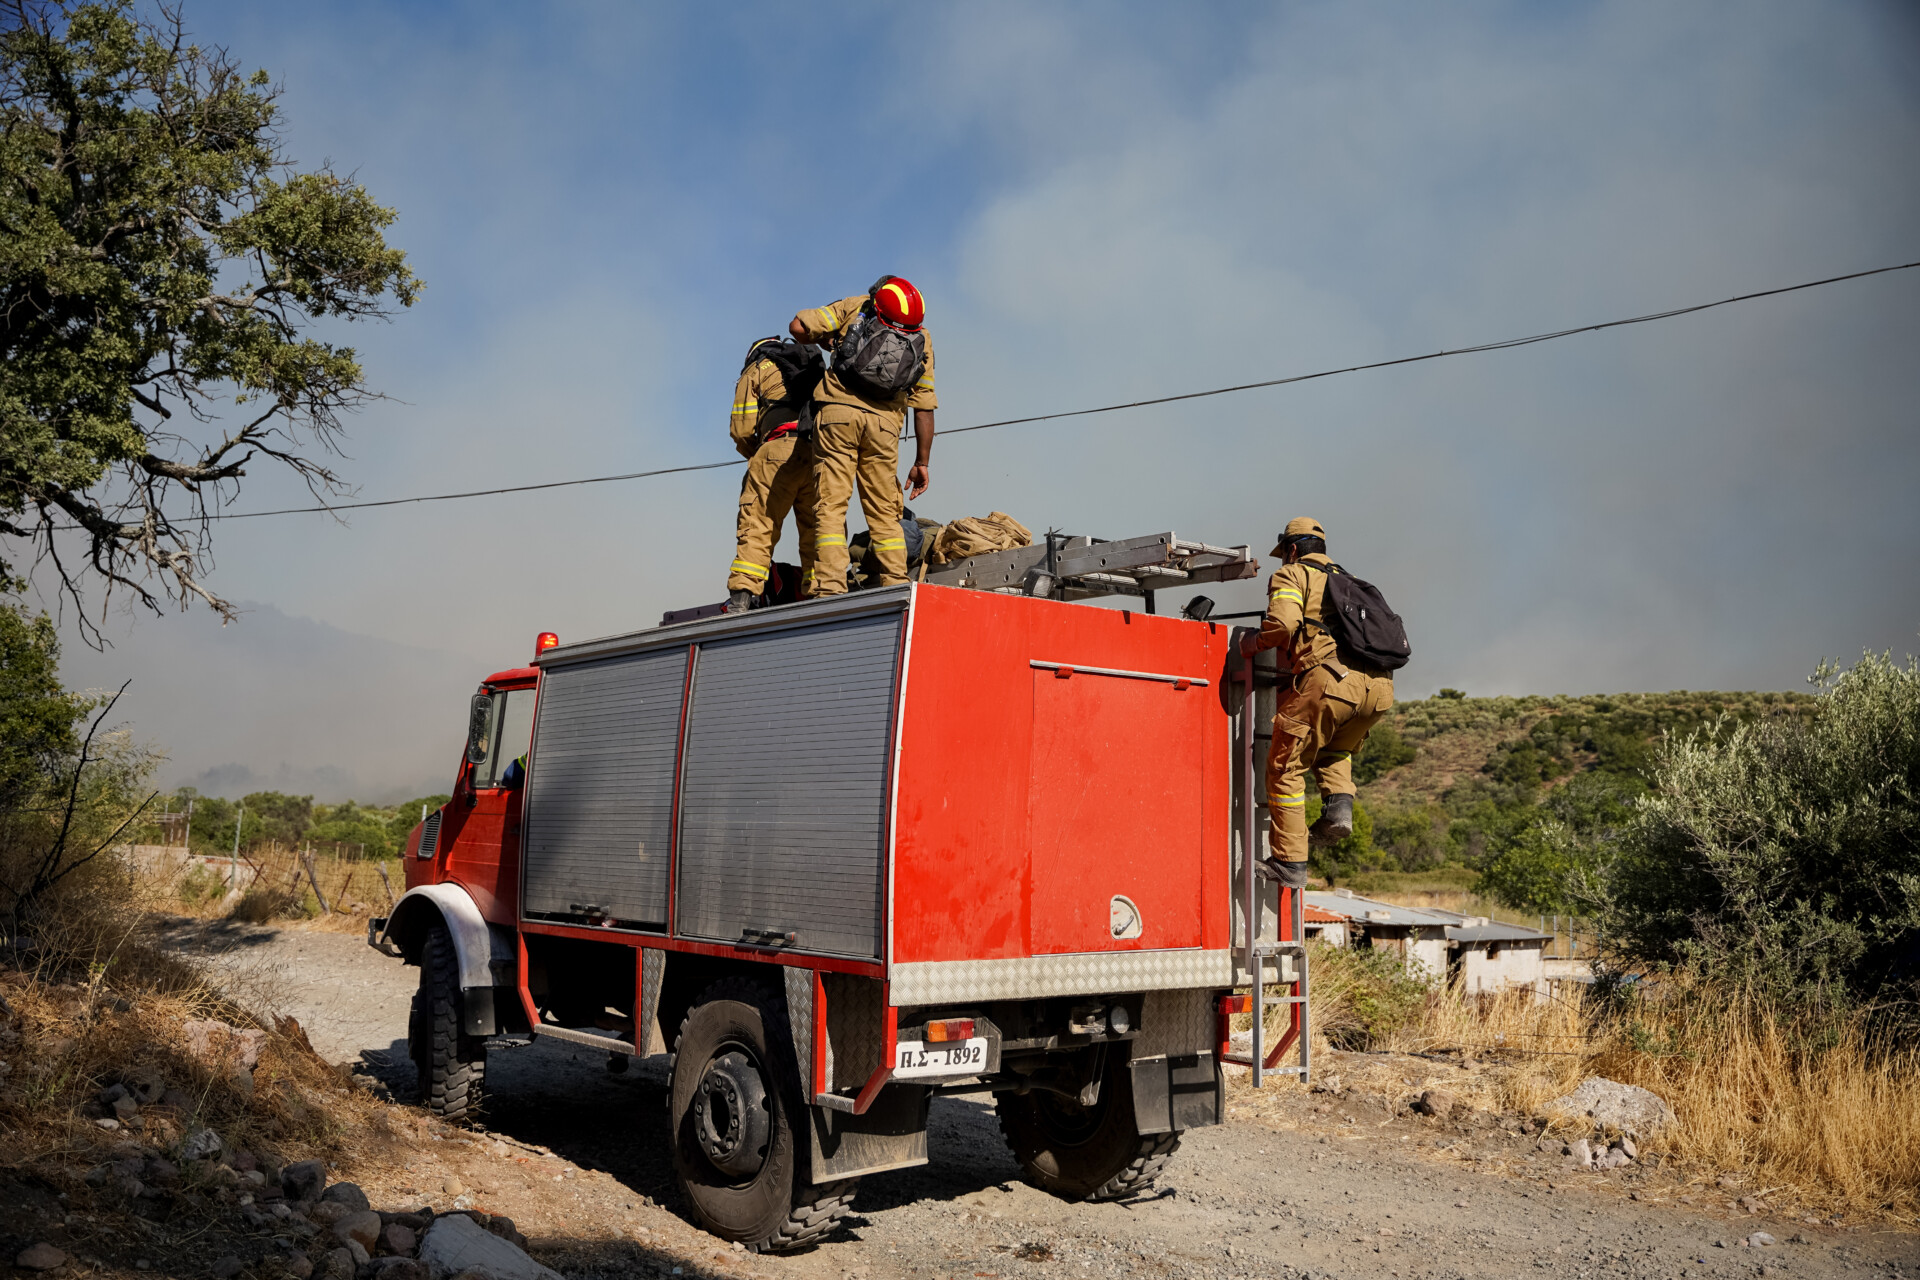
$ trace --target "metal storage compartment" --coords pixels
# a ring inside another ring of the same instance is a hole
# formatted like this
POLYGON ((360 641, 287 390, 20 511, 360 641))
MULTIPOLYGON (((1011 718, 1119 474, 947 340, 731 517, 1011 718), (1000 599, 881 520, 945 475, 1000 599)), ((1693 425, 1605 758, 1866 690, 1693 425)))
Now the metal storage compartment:
POLYGON ((542 682, 536 723, 536 766, 529 775, 526 805, 523 910, 531 918, 583 921, 595 917, 630 927, 664 930, 666 924, 676 758, 688 655, 683 646, 550 669, 542 682))

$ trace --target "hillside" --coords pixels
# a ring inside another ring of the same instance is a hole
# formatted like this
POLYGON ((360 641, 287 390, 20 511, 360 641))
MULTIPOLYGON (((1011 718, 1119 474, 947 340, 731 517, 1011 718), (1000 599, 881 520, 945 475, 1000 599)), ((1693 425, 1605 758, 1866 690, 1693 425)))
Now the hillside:
POLYGON ((1446 689, 1434 697, 1401 704, 1379 725, 1354 763, 1362 818, 1352 839, 1336 849, 1317 852, 1316 867, 1337 879, 1374 871, 1430 872, 1449 866, 1477 869, 1547 816, 1578 830, 1603 830, 1624 818, 1633 799, 1647 790, 1645 771, 1661 736, 1712 732, 1723 717, 1745 720, 1804 713, 1815 705, 1812 696, 1793 693, 1704 692, 1630 693, 1604 695, 1474 698, 1446 689))

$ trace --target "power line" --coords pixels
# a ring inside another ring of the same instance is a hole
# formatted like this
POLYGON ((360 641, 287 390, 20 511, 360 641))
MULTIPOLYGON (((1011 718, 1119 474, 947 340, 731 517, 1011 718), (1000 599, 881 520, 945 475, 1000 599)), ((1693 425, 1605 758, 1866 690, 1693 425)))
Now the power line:
MULTIPOLYGON (((940 436, 1120 411, 1230 394, 1451 357, 1515 348, 1587 333, 1669 319, 1739 303, 1919 267, 1920 260, 1729 297, 1715 301, 1511 339, 1261 381, 1083 409, 1042 414, 938 430, 940 436)), ((745 465, 741 459, 619 474, 433 495, 251 512, 202 514, 183 520, 219 520, 333 512, 463 499, 632 480, 745 465)))

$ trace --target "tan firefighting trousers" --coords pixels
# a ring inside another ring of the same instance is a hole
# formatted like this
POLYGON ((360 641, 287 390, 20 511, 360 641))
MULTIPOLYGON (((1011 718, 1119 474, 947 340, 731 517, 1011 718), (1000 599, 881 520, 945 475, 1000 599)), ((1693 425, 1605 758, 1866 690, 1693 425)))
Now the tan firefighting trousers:
POLYGON ((806 437, 790 432, 764 442, 752 456, 742 483, 737 524, 737 547, 728 582, 728 591, 745 590, 757 594, 766 588, 774 549, 789 511, 794 515, 800 551, 802 594, 809 593, 814 565, 815 531, 815 489, 813 448, 806 437))
POLYGON ((898 438, 895 429, 877 415, 860 414, 858 420, 816 424, 814 432, 814 460, 816 483, 816 546, 814 595, 843 594, 847 589, 849 560, 846 525, 848 507, 856 486, 881 571, 878 586, 907 583, 906 542, 900 528, 903 504, 898 478, 898 438))
POLYGON ((1270 854, 1283 861, 1302 862, 1310 856, 1306 814, 1306 774, 1311 769, 1323 799, 1334 794, 1355 794, 1350 758, 1393 704, 1392 679, 1349 671, 1342 679, 1328 666, 1320 665, 1298 676, 1292 689, 1282 691, 1276 709, 1266 771, 1266 788, 1270 822, 1270 854))

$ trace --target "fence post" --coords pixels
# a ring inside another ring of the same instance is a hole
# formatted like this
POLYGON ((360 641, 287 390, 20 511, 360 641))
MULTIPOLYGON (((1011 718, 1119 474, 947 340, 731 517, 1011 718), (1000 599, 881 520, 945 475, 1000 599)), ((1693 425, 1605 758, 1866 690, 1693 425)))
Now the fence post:
POLYGON ((303 859, 306 871, 317 900, 324 914, 331 915, 331 909, 319 885, 314 865, 313 855, 310 844, 303 854, 303 859))

